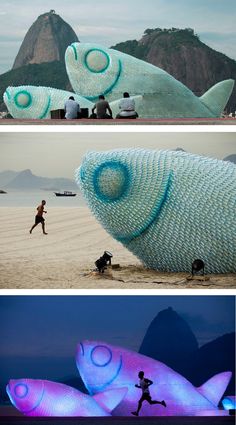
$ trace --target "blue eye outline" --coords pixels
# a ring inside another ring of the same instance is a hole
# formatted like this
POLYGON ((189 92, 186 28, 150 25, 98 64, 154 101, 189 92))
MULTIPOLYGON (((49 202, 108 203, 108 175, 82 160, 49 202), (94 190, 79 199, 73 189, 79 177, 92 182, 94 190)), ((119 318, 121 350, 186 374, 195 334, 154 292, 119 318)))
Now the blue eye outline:
POLYGON ((84 61, 85 65, 90 72, 98 74, 100 73, 104 73, 110 65, 110 57, 106 52, 101 49, 97 48, 94 48, 87 51, 85 57, 84 56, 84 61), (93 51, 97 51, 101 53, 105 56, 107 60, 107 65, 106 63, 105 67, 100 70, 95 70, 91 68, 88 64, 87 59, 88 55, 92 52, 95 52, 93 51))
POLYGON ((77 43, 72 43, 70 46, 73 50, 75 58, 75 61, 79 60, 78 59, 77 48, 76 50, 75 44, 77 43))
POLYGON ((20 383, 16 384, 14 388, 14 392, 15 396, 21 399, 25 398, 29 391, 28 386, 24 383, 20 383), (26 391, 25 392, 24 394, 20 396, 20 395, 17 394, 17 389, 19 386, 22 387, 24 387, 26 391))
POLYGON ((96 345, 92 350, 90 354, 91 362, 97 367, 105 367, 111 362, 112 358, 112 351, 107 346, 101 345, 96 345), (104 348, 108 351, 109 355, 109 357, 107 361, 102 364, 98 363, 93 359, 94 351, 98 349, 99 348, 105 349, 104 348))
POLYGON ((32 103, 32 97, 30 93, 26 90, 22 90, 17 93, 16 93, 14 97, 14 101, 17 107, 21 109, 25 109, 29 107, 32 103), (28 101, 26 105, 22 105, 18 102, 18 98, 20 94, 26 95, 28 97, 28 101))
POLYGON ((79 174, 79 176, 82 182, 84 182, 86 178, 85 174, 85 170, 82 164, 80 167, 79 174))
POLYGON ((120 162, 116 161, 109 161, 105 162, 95 169, 93 176, 93 184, 95 193, 100 200, 107 203, 115 202, 122 199, 127 193, 129 189, 130 185, 130 174, 127 166, 124 164, 120 162), (120 191, 116 196, 112 196, 104 195, 101 190, 99 186, 99 178, 105 168, 109 169, 122 171, 124 175, 124 183, 120 191))

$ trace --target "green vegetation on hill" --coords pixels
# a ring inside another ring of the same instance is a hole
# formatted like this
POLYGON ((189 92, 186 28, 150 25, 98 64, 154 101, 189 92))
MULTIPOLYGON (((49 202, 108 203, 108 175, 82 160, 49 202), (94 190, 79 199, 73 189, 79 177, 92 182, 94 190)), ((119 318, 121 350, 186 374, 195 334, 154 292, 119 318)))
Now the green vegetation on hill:
POLYGON ((194 47, 204 46, 207 48, 199 39, 198 35, 194 33, 194 32, 191 28, 187 29, 176 29, 178 28, 164 29, 157 28, 155 29, 145 29, 143 38, 139 41, 135 40, 129 40, 125 42, 119 43, 112 47, 113 49, 129 54, 138 58, 142 60, 146 60, 148 54, 149 48, 152 43, 158 43, 159 48, 165 48, 167 57, 170 51, 178 49, 183 45, 186 45, 194 47))
POLYGON ((59 61, 50 62, 39 64, 31 64, 15 69, 9 71, 5 73, 0 76, 0 110, 8 110, 3 102, 3 95, 7 87, 10 86, 31 85, 38 86, 46 86, 64 90, 72 90, 69 82, 64 63, 59 61))

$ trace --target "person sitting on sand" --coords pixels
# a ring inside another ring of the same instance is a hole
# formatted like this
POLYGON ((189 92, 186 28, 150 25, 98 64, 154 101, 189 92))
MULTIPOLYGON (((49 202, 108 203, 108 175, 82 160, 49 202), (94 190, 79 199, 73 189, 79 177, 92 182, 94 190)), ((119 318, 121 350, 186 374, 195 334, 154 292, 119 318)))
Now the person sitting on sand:
POLYGON ((44 213, 46 213, 48 212, 44 210, 44 206, 46 205, 46 201, 44 200, 43 199, 41 203, 37 208, 37 213, 35 217, 35 223, 30 230, 30 235, 34 229, 40 222, 42 225, 43 234, 47 235, 47 233, 45 231, 45 220, 43 216, 44 213))
POLYGON ((138 375, 139 379, 139 385, 136 384, 135 387, 143 389, 142 390, 142 395, 138 403, 138 407, 137 411, 131 413, 136 416, 139 416, 139 412, 142 406, 143 401, 145 400, 150 404, 160 404, 166 407, 166 404, 164 400, 160 401, 152 400, 149 390, 149 386, 153 384, 153 382, 147 378, 144 377, 144 372, 142 371, 140 371, 138 375))
POLYGON ((75 100, 73 96, 70 96, 68 100, 65 103, 64 109, 65 111, 65 118, 68 119, 77 119, 80 112, 80 106, 75 100))
POLYGON ((137 112, 135 110, 135 103, 134 99, 131 99, 129 94, 128 92, 124 92, 123 95, 123 100, 122 98, 119 104, 119 108, 121 111, 117 114, 116 118, 121 119, 123 118, 128 119, 136 119, 138 116, 137 112))
POLYGON ((96 117, 99 119, 112 119, 112 111, 109 104, 105 99, 104 95, 99 95, 99 99, 92 109, 92 113, 91 118, 95 118, 96 117), (96 108, 96 115, 94 112, 96 108), (109 114, 107 112, 108 110, 109 114))

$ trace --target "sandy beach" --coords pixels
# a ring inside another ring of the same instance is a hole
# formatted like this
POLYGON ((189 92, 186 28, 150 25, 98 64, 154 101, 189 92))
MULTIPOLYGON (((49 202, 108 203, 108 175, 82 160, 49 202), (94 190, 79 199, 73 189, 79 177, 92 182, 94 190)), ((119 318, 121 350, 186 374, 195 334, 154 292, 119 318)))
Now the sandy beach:
POLYGON ((29 230, 34 221, 35 208, 26 207, 1 207, 0 212, 1 221, 0 254, 0 287, 4 289, 15 288, 36 289, 40 288, 55 289, 66 289, 70 288, 79 289, 98 289, 102 288, 125 289, 154 289, 203 288, 212 289, 224 288, 231 289, 236 288, 236 274, 218 275, 211 275, 209 280, 203 281, 195 280, 187 281, 188 273, 166 273, 146 270, 137 259, 119 243, 110 237, 95 219, 87 207, 71 208, 58 207, 49 208, 46 217, 46 230, 49 235, 43 235, 41 225, 38 225, 30 236, 29 230), (113 253, 113 264, 121 266, 106 270, 103 276, 92 272, 95 267, 93 262, 102 255, 105 249, 113 253))

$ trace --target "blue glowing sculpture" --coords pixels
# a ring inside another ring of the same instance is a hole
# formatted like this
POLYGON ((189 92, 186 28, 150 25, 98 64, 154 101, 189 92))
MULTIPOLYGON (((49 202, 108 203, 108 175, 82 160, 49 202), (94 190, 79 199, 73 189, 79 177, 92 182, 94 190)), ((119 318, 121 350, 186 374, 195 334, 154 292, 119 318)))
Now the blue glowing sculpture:
POLYGON ((117 406, 127 393, 127 389, 123 388, 107 391, 92 397, 66 385, 44 380, 22 379, 11 380, 7 386, 7 393, 13 405, 26 416, 55 416, 59 417, 68 416, 110 416, 110 412, 117 406))
POLYGON ((127 91, 133 95, 143 95, 143 101, 139 113, 141 117, 152 118, 163 117, 161 118, 188 117, 219 117, 223 111, 233 90, 234 82, 232 79, 223 81, 217 84, 209 90, 200 98, 196 97, 187 87, 163 70, 155 66, 128 55, 112 49, 108 49, 100 45, 89 43, 74 43, 66 49, 65 57, 67 73, 74 91, 92 101, 97 100, 99 94, 104 94, 108 100, 114 100, 122 97, 123 92, 127 91))
POLYGON ((185 378, 161 362, 120 347, 116 347, 106 343, 91 341, 84 341, 78 345, 76 356, 77 367, 86 387, 91 395, 99 393, 109 389, 116 389, 124 386, 128 388, 126 395, 117 408, 114 410, 113 415, 124 416, 128 416, 137 409, 137 405, 141 395, 140 390, 134 386, 138 381, 138 371, 145 371, 145 376, 153 381, 153 385, 150 388, 152 398, 156 400, 165 400, 167 406, 143 404, 140 415, 145 416, 184 416, 188 415, 195 416, 208 416, 227 415, 229 412, 219 410, 217 406, 231 378, 231 372, 227 372, 221 373, 213 377, 200 387, 196 388, 185 378))
POLYGON ((234 396, 229 396, 225 397, 222 401, 222 404, 225 410, 231 410, 231 409, 235 410, 236 408, 236 397, 234 396))
POLYGON ((81 167, 77 170, 76 179, 89 206, 96 217, 106 230, 139 258, 147 268, 168 271, 179 272, 183 271, 190 272, 193 260, 199 258, 204 261, 206 273, 217 273, 236 272, 236 166, 232 163, 177 151, 161 151, 138 149, 120 149, 106 152, 88 152, 83 159, 81 167))

